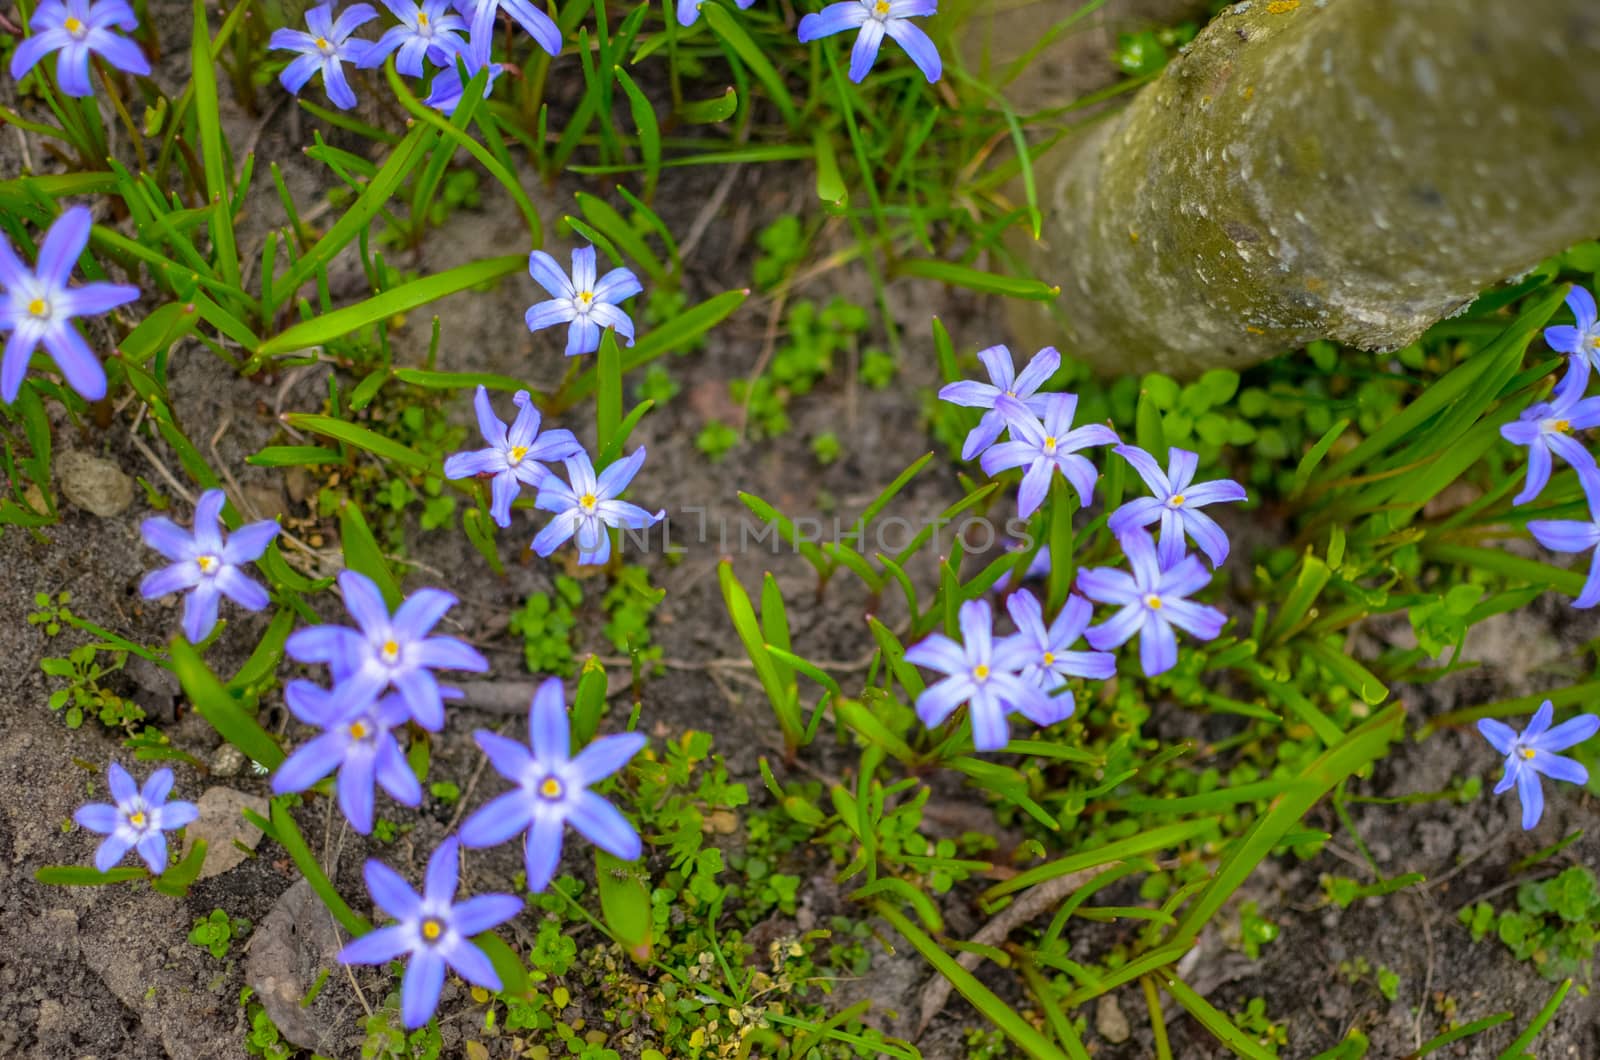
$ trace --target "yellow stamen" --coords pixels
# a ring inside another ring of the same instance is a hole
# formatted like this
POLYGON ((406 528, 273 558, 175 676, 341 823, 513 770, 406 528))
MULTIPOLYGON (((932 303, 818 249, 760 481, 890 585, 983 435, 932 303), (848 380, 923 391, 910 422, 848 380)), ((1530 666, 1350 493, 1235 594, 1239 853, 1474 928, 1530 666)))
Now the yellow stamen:
POLYGON ((1155 594, 1150 594, 1145 597, 1145 605, 1152 610, 1160 610, 1163 606, 1161 598, 1155 594))
POLYGON ((1186 497, 1182 494, 1176 494, 1171 499, 1171 505, 1174 507, 1181 507, 1185 502, 1186 497))
POLYGON ((886 0, 877 0, 874 6, 874 14, 880 18, 886 18, 890 11, 890 3, 886 0))
POLYGON ((597 497, 592 493, 585 493, 580 499, 580 505, 586 510, 593 510, 597 503, 597 497))
POLYGON ((541 796, 547 799, 556 799, 561 797, 564 790, 560 781, 552 776, 544 779, 538 788, 541 796))
POLYGON ((1053 664, 1056 658, 1054 653, 1046 651, 1042 657, 1042 661, 1045 666, 1049 666, 1053 664))
POLYGON ((207 555, 201 555, 196 561, 198 567, 203 574, 210 574, 218 562, 214 557, 207 555))
POLYGON ((362 721, 358 720, 349 726, 349 734, 353 739, 358 740, 364 739, 369 731, 367 725, 362 721))
POLYGON ((43 318, 49 316, 49 307, 45 300, 41 298, 35 298, 29 302, 28 307, 29 314, 37 318, 43 318))
POLYGON ((1596 335, 1589 340, 1591 347, 1600 348, 1600 335, 1596 335))
POLYGON ((421 925, 421 933, 426 940, 431 941, 437 940, 441 935, 443 930, 443 926, 438 920, 431 918, 426 918, 421 925))
POLYGON ((1531 759, 1535 757, 1536 753, 1534 749, 1530 748, 1522 748, 1520 753, 1524 759, 1531 759))
POLYGON ((1048 436, 1044 439, 1043 446, 1044 453, 1054 453, 1057 447, 1057 439, 1053 436, 1048 436))
POLYGON ((75 36, 79 35, 84 32, 85 27, 84 23, 74 17, 69 17, 63 22, 63 27, 71 34, 75 36))
POLYGON ((507 455, 508 463, 514 465, 519 464, 528 452, 528 447, 522 446, 511 447, 507 455))
POLYGON ((129 816, 129 823, 136 828, 144 828, 147 819, 145 813, 141 811, 137 811, 129 816))
POLYGON ((980 664, 973 669, 972 673, 974 678, 979 681, 985 681, 991 672, 989 666, 985 664, 980 664))
POLYGON ((1564 419, 1553 422, 1552 428, 1555 432, 1562 433, 1566 433, 1570 431, 1571 427, 1570 421, 1564 419))
POLYGON ((315 41, 315 46, 320 50, 324 52, 331 50, 331 43, 324 37, 318 36, 315 41))
POLYGON ((383 643, 382 652, 383 657, 388 661, 393 662, 398 656, 400 647, 395 640, 391 639, 383 643))
POLYGON ((417 15, 417 23, 419 28, 426 28, 429 23, 428 15, 424 12, 419 11, 417 15))
POLYGON ((593 291, 582 291, 577 294, 576 299, 582 306, 586 307, 592 303, 595 297, 593 291))

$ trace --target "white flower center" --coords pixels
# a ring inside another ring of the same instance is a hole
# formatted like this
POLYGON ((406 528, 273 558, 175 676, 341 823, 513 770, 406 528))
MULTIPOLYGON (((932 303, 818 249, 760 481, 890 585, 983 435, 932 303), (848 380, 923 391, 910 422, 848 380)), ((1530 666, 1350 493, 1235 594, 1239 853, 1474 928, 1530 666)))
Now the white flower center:
POLYGON ((365 741, 374 735, 376 727, 370 724, 365 717, 354 720, 350 723, 347 729, 348 734, 351 739, 357 741, 365 741))
POLYGON ((202 575, 212 575, 216 573, 221 566, 221 562, 218 557, 211 555, 201 555, 196 558, 196 563, 202 575))
POLYGON ((881 21, 885 21, 889 16, 891 6, 889 0, 877 0, 872 5, 871 13, 873 17, 881 21))
POLYGON ((593 513, 597 504, 597 496, 593 493, 586 493, 579 498, 579 505, 588 513, 593 513))
POLYGON ((392 638, 386 639, 381 648, 380 654, 383 661, 391 666, 398 662, 401 649, 399 643, 392 638))
POLYGON ((326 38, 322 36, 318 36, 315 40, 315 46, 325 57, 333 54, 335 50, 335 46, 326 38))
POLYGON ((1182 507, 1186 500, 1185 495, 1179 493, 1171 496, 1168 500, 1169 507, 1175 509, 1182 507))
POLYGON ((52 309, 48 301, 41 297, 35 297, 27 303, 27 311, 30 316, 40 320, 48 320, 52 314, 52 309))
POLYGON ((510 447, 506 454, 507 463, 513 467, 519 465, 526 455, 529 447, 523 446, 510 447))
POLYGON ((1057 439, 1053 436, 1047 436, 1044 440, 1042 448, 1044 453, 1048 455, 1052 455, 1056 453, 1058 444, 1057 439))
POLYGON ((985 682, 989 678, 991 671, 990 667, 986 664, 979 664, 972 669, 972 676, 975 681, 979 683, 985 682))
POLYGON ((1153 611, 1159 611, 1163 606, 1163 602, 1160 596, 1154 593, 1149 593, 1144 598, 1144 602, 1147 608, 1153 611))
POLYGON ((577 293, 575 297, 575 306, 578 313, 586 316, 592 310, 595 299, 594 291, 586 290, 577 293))
POLYGON ((1541 430, 1546 433, 1564 434, 1571 432, 1571 425, 1569 420, 1565 419, 1547 419, 1541 422, 1541 430))

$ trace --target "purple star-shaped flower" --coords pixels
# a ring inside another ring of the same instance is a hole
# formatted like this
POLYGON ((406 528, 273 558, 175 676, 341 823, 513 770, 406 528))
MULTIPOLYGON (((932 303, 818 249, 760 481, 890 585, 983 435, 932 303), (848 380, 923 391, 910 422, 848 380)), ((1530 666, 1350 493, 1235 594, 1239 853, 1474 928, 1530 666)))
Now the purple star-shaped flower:
POLYGON ((1075 709, 1074 694, 1064 685, 1069 676, 1106 681, 1116 673, 1115 656, 1106 652, 1073 650, 1073 646, 1084 633, 1092 617, 1092 606, 1082 597, 1071 593, 1060 612, 1048 627, 1044 624, 1042 608, 1031 592, 1022 590, 1008 596, 1006 606, 1018 630, 1008 639, 1017 641, 1026 651, 1026 663, 1019 674, 1023 680, 1031 682, 1047 695, 1043 713, 1032 703, 1019 704, 1017 709, 1039 725, 1054 724, 1072 715, 1075 709))
POLYGON ((1575 470, 1586 483, 1595 480, 1597 473, 1596 460, 1573 435, 1574 431, 1587 429, 1600 425, 1600 397, 1584 399, 1583 395, 1587 372, 1579 370, 1575 359, 1549 401, 1536 403, 1524 411, 1516 422, 1505 424, 1501 429, 1502 437, 1514 444, 1528 447, 1528 467, 1524 489, 1512 500, 1517 506, 1534 500, 1548 483, 1552 470, 1552 455, 1558 455, 1575 470))
POLYGON ((1600 603, 1600 547, 1600 491, 1600 482, 1593 482, 1588 478, 1580 478, 1589 504, 1590 521, 1564 520, 1529 520, 1527 527, 1533 537, 1544 547, 1554 552, 1573 553, 1595 550, 1586 582, 1580 594, 1573 602, 1575 608, 1586 609, 1600 603))
POLYGON ((126 0, 42 0, 28 22, 33 35, 18 44, 12 58, 10 70, 13 79, 19 80, 49 53, 58 52, 56 67, 57 81, 65 95, 85 98, 93 94, 89 71, 91 53, 97 53, 119 71, 142 76, 150 74, 151 68, 137 43, 113 30, 133 31, 138 25, 137 16, 126 0))
POLYGON ((1059 471, 1075 488, 1084 507, 1090 506, 1099 472, 1089 460, 1075 453, 1090 446, 1117 445, 1119 438, 1110 428, 1096 423, 1072 428, 1077 401, 1076 394, 1048 394, 1042 420, 1021 402, 1004 394, 997 398, 995 408, 1005 417, 1012 439, 992 446, 983 454, 980 464, 986 474, 993 476, 1007 469, 1027 466, 1018 495, 1018 516, 1025 520, 1037 510, 1047 496, 1054 474, 1059 471))
POLYGON ((1163 473, 1151 455, 1138 447, 1122 444, 1114 450, 1132 465, 1154 496, 1130 500, 1115 511, 1108 520, 1108 529, 1118 537, 1132 529, 1160 522, 1159 556, 1163 566, 1171 567, 1185 555, 1185 534, 1193 540, 1215 567, 1220 567, 1229 554, 1229 542, 1226 534, 1217 523, 1198 509, 1209 504, 1242 501, 1247 497, 1244 487, 1229 479, 1195 484, 1193 480, 1198 462, 1197 453, 1169 447, 1167 472, 1163 473))
POLYGON ((410 959, 401 986, 401 1016, 406 1029, 418 1029, 427 1023, 437 1008, 447 966, 471 984, 493 991, 502 990, 501 981, 484 951, 470 940, 519 914, 523 906, 522 899, 504 894, 477 895, 456 904, 453 900, 459 884, 459 840, 450 838, 443 841, 428 860, 420 897, 400 875, 377 860, 366 861, 364 876, 375 905, 397 920, 350 941, 336 956, 344 964, 383 964, 409 954, 410 959))
POLYGON ((612 553, 608 528, 644 529, 665 517, 664 509, 652 514, 638 505, 617 499, 627 488, 645 459, 646 451, 641 445, 631 456, 613 463, 596 477, 589 455, 581 450, 564 461, 570 484, 551 474, 540 489, 534 502, 539 509, 556 513, 555 517, 533 540, 531 547, 540 557, 547 557, 569 538, 576 537, 581 565, 598 565, 606 563, 612 553))
POLYGON ((1545 329, 1544 337, 1551 349, 1569 355, 1569 372, 1577 376, 1576 390, 1580 395, 1586 388, 1590 370, 1600 367, 1600 318, 1593 295, 1583 287, 1573 286, 1565 300, 1575 317, 1575 324, 1551 326, 1545 329))
POLYGON ((171 769, 163 768, 151 774, 141 791, 131 776, 119 764, 111 762, 108 772, 108 787, 115 804, 88 803, 75 810, 74 821, 87 830, 107 836, 98 846, 94 862, 96 869, 103 873, 116 866, 130 849, 136 849, 152 874, 159 875, 167 869, 168 853, 164 831, 181 828, 199 818, 198 808, 190 802, 165 802, 175 782, 171 769))
POLYGON ((297 95, 314 74, 321 72, 328 97, 339 109, 352 109, 358 100, 344 75, 343 64, 348 62, 360 65, 374 43, 350 37, 356 29, 378 16, 375 9, 368 3, 356 3, 344 10, 335 21, 332 16, 333 3, 322 3, 307 10, 305 17, 309 32, 288 28, 276 29, 269 39, 269 49, 294 51, 301 53, 280 72, 280 82, 289 93, 297 95))
POLYGON ((1046 395, 1036 393, 1056 373, 1060 363, 1059 353, 1052 347, 1044 347, 1031 359, 1020 374, 1015 373, 1012 356, 1007 346, 998 345, 980 351, 977 355, 989 373, 991 383, 962 380, 942 387, 938 395, 940 399, 962 407, 982 408, 987 410, 965 439, 962 451, 962 460, 973 460, 995 443, 1006 427, 1006 418, 996 407, 997 398, 1004 396, 1020 400, 1034 413, 1042 416, 1047 410, 1046 395))
POLYGON ((1076 588, 1093 601, 1120 606, 1120 610, 1103 624, 1087 629, 1085 638, 1096 650, 1111 650, 1139 635, 1141 668, 1152 677, 1174 667, 1178 654, 1175 627, 1206 641, 1218 636, 1227 618, 1220 610, 1186 599, 1209 583, 1213 574, 1193 554, 1168 567, 1161 563, 1151 535, 1137 528, 1118 538, 1130 564, 1130 572, 1109 568, 1079 570, 1076 588))
POLYGON ((222 489, 205 490, 195 505, 194 530, 188 533, 166 517, 149 517, 141 526, 143 541, 173 563, 147 574, 140 583, 140 593, 146 600, 186 591, 182 631, 193 644, 203 641, 217 624, 220 598, 224 595, 246 610, 259 611, 271 603, 267 591, 240 570, 243 565, 258 560, 281 529, 275 521, 261 521, 244 526, 223 539, 220 516, 226 499, 222 489))
POLYGON ((518 391, 512 399, 520 410, 509 431, 493 411, 486 388, 480 385, 474 400, 480 432, 489 446, 483 449, 451 455, 444 463, 444 475, 451 480, 483 475, 493 475, 491 515, 500 527, 510 526, 511 507, 523 484, 538 488, 553 474, 539 461, 556 461, 582 453, 582 448, 570 430, 559 429, 539 433, 540 415, 527 391, 518 391))
POLYGON ((1570 748, 1592 737, 1600 727, 1600 716, 1589 714, 1580 715, 1552 728, 1553 704, 1546 699, 1521 735, 1501 721, 1485 718, 1478 721, 1479 731, 1498 752, 1506 756, 1504 774, 1494 790, 1497 795, 1515 786, 1522 806, 1522 827, 1527 831, 1537 826, 1545 804, 1539 775, 1580 785, 1587 783, 1588 771, 1581 763, 1556 753, 1570 748))
POLYGON ((299 748, 282 763, 273 778, 272 787, 276 794, 304 791, 337 769, 336 796, 341 811, 358 834, 370 835, 373 825, 375 780, 400 804, 416 808, 421 802, 421 787, 392 733, 409 719, 410 712, 402 698, 393 692, 375 700, 370 697, 352 698, 344 684, 327 691, 304 679, 290 682, 283 693, 287 704, 298 720, 325 731, 299 748))
POLYGON ((525 322, 531 332, 564 323, 570 324, 565 355, 572 356, 595 352, 599 347, 603 328, 612 327, 631 347, 634 343, 634 328, 630 317, 618 306, 621 302, 642 292, 642 286, 634 273, 624 268, 614 268, 598 281, 595 247, 574 248, 571 256, 572 272, 570 279, 549 254, 537 250, 530 253, 529 272, 551 296, 550 300, 533 305, 526 313, 525 322))
POLYGON ((106 395, 106 377, 100 362, 71 321, 76 317, 102 314, 139 298, 139 288, 125 284, 92 283, 74 287, 68 285, 73 269, 88 242, 92 226, 90 209, 77 205, 63 212, 49 228, 40 246, 35 270, 28 270, 6 239, 0 236, 0 287, 5 290, 0 302, 0 332, 10 332, 0 364, 0 398, 9 404, 15 400, 35 349, 42 343, 72 388, 87 400, 98 401, 106 395))
POLYGON ((443 69, 451 66, 455 55, 466 52, 467 42, 459 35, 468 28, 463 18, 452 11, 450 0, 426 0, 421 6, 413 0, 380 0, 399 22, 367 48, 357 65, 362 68, 378 67, 392 53, 396 52, 395 69, 406 76, 421 77, 424 73, 424 59, 443 69))
POLYGON ((524 854, 528 888, 541 892, 551 880, 559 863, 564 826, 569 823, 598 847, 625 861, 641 856, 641 840, 631 824, 614 806, 588 788, 619 770, 646 744, 645 735, 634 732, 597 738, 575 756, 570 755, 569 723, 562 685, 556 677, 542 682, 531 703, 528 746, 486 730, 475 731, 475 739, 497 772, 518 786, 490 801, 467 818, 461 828, 462 842, 469 847, 493 847, 525 832, 524 854))
POLYGON ((352 699, 370 698, 391 687, 398 691, 418 726, 436 732, 444 725, 443 693, 432 671, 442 668, 486 673, 489 664, 474 648, 457 638, 428 634, 457 600, 451 593, 426 587, 411 594, 392 615, 378 587, 369 577, 347 569, 337 579, 347 610, 361 628, 325 625, 302 629, 287 639, 286 652, 297 661, 329 663, 334 679, 352 699))
POLYGON ((1047 694, 1034 682, 1023 677, 1021 672, 1032 662, 1038 661, 1026 640, 1010 637, 994 642, 992 610, 987 600, 964 601, 957 615, 961 639, 959 643, 943 634, 933 633, 905 651, 905 659, 912 664, 948 675, 919 694, 915 706, 919 718, 929 729, 941 724, 963 703, 967 704, 975 749, 982 751, 1001 750, 1010 738, 1005 715, 1014 709, 1031 718, 1048 717, 1053 713, 1047 694))
POLYGON ((489 73, 484 85, 483 98, 487 99, 497 79, 503 71, 503 65, 489 61, 488 37, 483 44, 471 39, 459 53, 452 57, 452 61, 436 74, 430 84, 430 93, 422 102, 447 115, 451 115, 459 104, 467 85, 461 76, 464 67, 468 82, 488 63, 489 73))
POLYGON ((941 79, 942 67, 938 51, 924 31, 908 20, 914 17, 932 16, 937 12, 937 0, 842 0, 827 6, 821 12, 805 15, 798 25, 798 40, 805 43, 853 29, 860 30, 852 50, 849 78, 859 84, 871 69, 886 35, 897 41, 931 84, 941 79))

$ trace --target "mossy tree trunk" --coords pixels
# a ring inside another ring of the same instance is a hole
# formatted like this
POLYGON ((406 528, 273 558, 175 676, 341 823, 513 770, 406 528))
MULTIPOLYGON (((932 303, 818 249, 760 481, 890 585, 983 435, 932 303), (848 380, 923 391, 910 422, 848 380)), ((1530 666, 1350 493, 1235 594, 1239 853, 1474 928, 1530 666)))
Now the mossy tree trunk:
POLYGON ((1600 7, 1589 0, 1256 0, 1229 8, 1129 106, 1041 165, 1047 222, 1033 261, 1040 275, 1063 288, 1045 339, 1109 372, 1159 370, 1186 377, 1213 367, 1241 367, 1322 337, 1365 348, 1398 347, 1468 302, 1483 289, 1600 230, 1600 7))

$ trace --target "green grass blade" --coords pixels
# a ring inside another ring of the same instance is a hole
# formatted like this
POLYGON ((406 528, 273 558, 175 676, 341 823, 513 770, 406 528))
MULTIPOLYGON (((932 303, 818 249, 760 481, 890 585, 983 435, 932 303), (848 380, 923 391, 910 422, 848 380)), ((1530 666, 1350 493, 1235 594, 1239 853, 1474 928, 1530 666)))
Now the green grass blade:
POLYGON ((251 714, 245 711, 203 661, 195 647, 180 635, 172 640, 169 649, 175 673, 196 710, 225 740, 254 761, 270 769, 276 769, 286 757, 282 749, 251 714))
POLYGON ((316 347, 412 309, 429 304, 446 296, 491 282, 525 267, 526 258, 521 255, 506 255, 456 267, 437 274, 397 286, 356 304, 296 324, 262 343, 257 351, 258 356, 267 357, 316 347))

